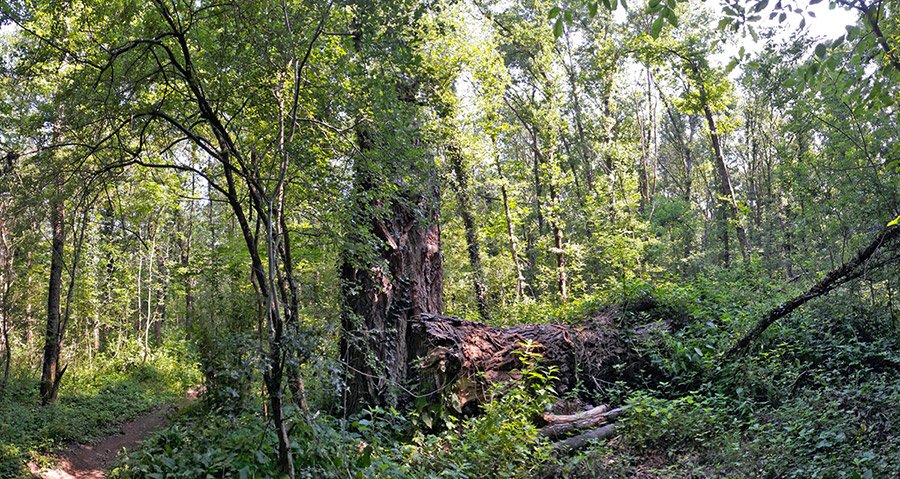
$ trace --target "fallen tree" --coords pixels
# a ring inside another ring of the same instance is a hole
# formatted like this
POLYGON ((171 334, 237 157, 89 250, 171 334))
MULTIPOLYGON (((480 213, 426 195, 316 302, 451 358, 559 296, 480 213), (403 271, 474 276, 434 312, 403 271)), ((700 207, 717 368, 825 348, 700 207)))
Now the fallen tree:
POLYGON ((624 413, 625 408, 618 408, 610 410, 605 404, 578 414, 561 416, 549 415, 544 415, 544 420, 549 423, 540 429, 541 434, 551 439, 555 439, 566 436, 576 431, 594 428, 613 422, 624 413))
POLYGON ((746 352, 750 345, 773 324, 780 319, 788 315, 807 302, 813 299, 827 294, 838 287, 865 274, 866 272, 897 260, 898 256, 894 249, 900 238, 900 224, 891 224, 880 231, 869 244, 860 250, 854 257, 837 268, 829 272, 818 282, 801 294, 777 306, 760 319, 755 325, 736 341, 728 351, 726 356, 733 357, 739 356, 746 352), (888 251, 895 253, 880 261, 871 263, 870 259, 879 251, 888 251))
POLYGON ((530 324, 501 328, 447 316, 423 314, 410 321, 407 339, 410 361, 408 374, 418 394, 430 396, 440 393, 460 412, 474 413, 492 384, 521 379, 521 364, 518 352, 529 341, 541 356, 540 366, 554 369, 556 391, 561 395, 578 385, 584 390, 601 392, 614 381, 648 377, 656 374, 649 362, 635 348, 651 331, 673 328, 672 320, 664 314, 656 314, 657 304, 651 299, 632 304, 608 308, 588 319, 574 324, 530 324))
MULTIPOLYGON (((509 327, 496 327, 448 316, 421 314, 410 320, 406 336, 410 359, 407 372, 410 391, 435 401, 444 401, 462 414, 478 414, 478 405, 487 400, 490 389, 495 385, 523 379, 520 353, 527 346, 542 356, 538 366, 553 371, 553 387, 561 395, 578 386, 579 390, 602 394, 605 388, 616 381, 653 382, 662 379, 661 375, 641 353, 641 344, 652 337, 653 332, 677 329, 686 318, 646 298, 632 303, 608 307, 592 317, 576 323, 528 324, 509 327)), ((556 450, 562 453, 583 447, 592 440, 609 437, 617 431, 616 421, 625 410, 602 405, 567 414, 548 414, 534 418, 541 434, 553 442, 556 450)))

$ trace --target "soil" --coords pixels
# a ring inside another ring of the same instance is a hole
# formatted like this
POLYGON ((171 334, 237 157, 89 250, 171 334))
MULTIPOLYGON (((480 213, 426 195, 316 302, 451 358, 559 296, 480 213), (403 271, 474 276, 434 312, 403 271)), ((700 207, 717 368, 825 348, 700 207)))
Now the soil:
POLYGON ((122 425, 120 432, 100 439, 94 444, 83 444, 71 446, 58 452, 56 465, 54 469, 41 470, 35 463, 28 463, 33 477, 47 479, 105 479, 107 471, 115 464, 119 452, 123 449, 130 451, 138 449, 143 441, 153 433, 159 430, 167 424, 170 414, 185 407, 197 398, 200 392, 198 389, 191 389, 180 401, 160 407, 122 425))

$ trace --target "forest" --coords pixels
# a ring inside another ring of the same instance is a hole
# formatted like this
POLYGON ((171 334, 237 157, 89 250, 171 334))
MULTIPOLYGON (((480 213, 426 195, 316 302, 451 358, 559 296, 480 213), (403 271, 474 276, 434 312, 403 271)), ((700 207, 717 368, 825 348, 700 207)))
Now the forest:
POLYGON ((314 0, 0 0, 0 478, 840 478, 900 478, 900 3, 896 0, 314 0))

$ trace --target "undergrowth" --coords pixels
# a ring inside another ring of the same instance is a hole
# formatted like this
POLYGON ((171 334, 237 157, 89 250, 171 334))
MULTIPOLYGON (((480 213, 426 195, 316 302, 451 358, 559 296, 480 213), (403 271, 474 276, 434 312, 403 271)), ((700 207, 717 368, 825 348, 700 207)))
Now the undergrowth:
MULTIPOLYGON (((853 292, 836 292, 825 301, 814 301, 768 331, 745 357, 731 361, 720 354, 760 313, 795 292, 769 283, 752 274, 724 272, 687 282, 633 283, 565 307, 544 306, 541 313, 550 321, 572 320, 598 313, 613 299, 618 303, 652 299, 653 311, 630 310, 625 313, 662 319, 675 327, 656 330, 642 346, 644 355, 665 379, 654 384, 613 383, 601 395, 613 405, 627 407, 618 437, 595 443, 571 456, 559 456, 539 433, 534 421, 556 397, 550 386, 553 372, 541 369, 538 357, 523 356, 526 381, 497 388, 477 417, 462 418, 441 408, 419 407, 404 411, 375 408, 348 419, 288 409, 293 452, 299 477, 400 478, 560 478, 891 478, 900 470, 900 348, 889 311, 853 292)), ((114 474, 114 478, 278 477, 275 461, 276 441, 273 429, 262 415, 262 401, 256 396, 238 411, 200 406, 147 444, 144 450, 130 454, 114 474)), ((524 315, 538 314, 540 307, 524 315)))
POLYGON ((53 451, 72 443, 85 443, 116 431, 120 423, 137 416, 161 404, 173 401, 183 395, 187 388, 200 382, 199 370, 191 359, 183 342, 172 341, 148 354, 146 361, 142 361, 138 343, 128 345, 115 356, 102 355, 94 359, 92 367, 71 370, 63 379, 57 404, 42 408, 39 399, 39 382, 32 371, 15 371, 4 394, 0 395, 0 478, 28 477, 25 468, 26 462, 32 460, 41 465, 50 465, 53 451))

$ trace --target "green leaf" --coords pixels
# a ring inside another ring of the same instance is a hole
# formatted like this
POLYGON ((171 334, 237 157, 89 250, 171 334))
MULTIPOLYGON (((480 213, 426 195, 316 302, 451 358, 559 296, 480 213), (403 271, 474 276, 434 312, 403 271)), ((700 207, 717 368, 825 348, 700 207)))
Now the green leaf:
POLYGON ((753 10, 755 12, 759 12, 766 8, 768 4, 769 0, 761 0, 754 5, 753 10))
POLYGON ((653 38, 657 38, 661 31, 663 24, 663 16, 658 16, 654 21, 651 26, 651 35, 653 38))
POLYGON ((674 11, 674 10, 666 8, 664 11, 665 16, 670 24, 674 27, 678 27, 678 18, 674 11))
MULTIPOLYGON (((559 15, 560 11, 560 7, 559 6, 555 6, 549 11, 548 16, 551 20, 555 18, 559 15)), ((596 10, 596 5, 595 7, 595 12, 596 10)))
POLYGON ((725 70, 726 73, 731 73, 736 67, 739 63, 738 58, 734 58, 726 65, 725 70))
POLYGON ((900 224, 900 216, 898 216, 898 217, 891 221, 886 225, 889 227, 894 226, 900 224))
POLYGON ((590 18, 594 18, 596 15, 598 8, 598 6, 596 2, 591 2, 587 4, 588 12, 590 18))
POLYGON ((816 45, 815 50, 815 55, 820 59, 824 57, 827 52, 827 48, 824 43, 820 43, 816 45))
POLYGON ((562 17, 558 17, 555 22, 554 25, 553 30, 554 36, 558 38, 562 36, 563 30, 563 19, 562 17))

